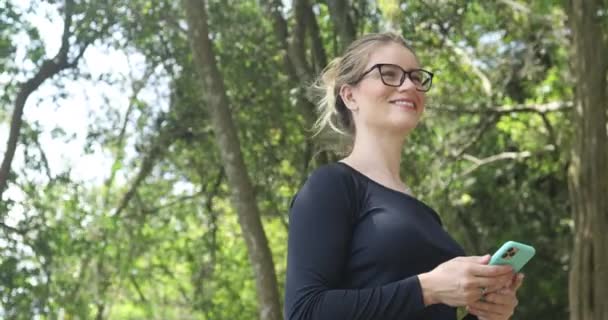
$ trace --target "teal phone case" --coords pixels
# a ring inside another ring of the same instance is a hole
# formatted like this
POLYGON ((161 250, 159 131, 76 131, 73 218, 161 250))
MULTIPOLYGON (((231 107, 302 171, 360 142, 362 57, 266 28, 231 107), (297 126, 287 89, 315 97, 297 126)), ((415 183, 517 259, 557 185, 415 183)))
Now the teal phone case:
POLYGON ((535 254, 535 250, 532 246, 517 242, 513 241, 508 241, 502 245, 492 256, 489 265, 512 265, 514 272, 519 272, 523 267, 535 254))

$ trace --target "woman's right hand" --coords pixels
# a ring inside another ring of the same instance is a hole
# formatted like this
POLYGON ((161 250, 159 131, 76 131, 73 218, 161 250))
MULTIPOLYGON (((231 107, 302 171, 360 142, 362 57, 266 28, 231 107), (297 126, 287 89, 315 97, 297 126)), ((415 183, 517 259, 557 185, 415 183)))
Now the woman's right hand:
POLYGON ((422 290, 425 305, 440 303, 446 304, 454 307, 467 305, 479 300, 484 294, 494 292, 509 286, 513 276, 513 272, 511 266, 496 266, 488 265, 490 259, 490 255, 480 256, 457 257, 441 264, 431 271, 418 276, 422 290))

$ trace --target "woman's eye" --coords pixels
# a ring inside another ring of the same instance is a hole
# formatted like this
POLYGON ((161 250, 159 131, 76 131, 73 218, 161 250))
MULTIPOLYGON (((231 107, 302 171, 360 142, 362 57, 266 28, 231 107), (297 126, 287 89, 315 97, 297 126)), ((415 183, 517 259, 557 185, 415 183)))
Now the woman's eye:
POLYGON ((396 77, 396 73, 394 72, 383 72, 382 75, 383 77, 392 78, 396 77))
POLYGON ((420 83, 422 82, 422 76, 418 74, 411 74, 410 77, 413 82, 420 83))

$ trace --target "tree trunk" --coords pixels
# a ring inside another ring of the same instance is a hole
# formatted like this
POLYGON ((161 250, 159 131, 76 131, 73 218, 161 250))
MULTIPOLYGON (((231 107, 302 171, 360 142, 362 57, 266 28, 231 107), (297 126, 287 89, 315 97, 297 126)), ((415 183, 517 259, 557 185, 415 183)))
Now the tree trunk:
POLYGON ((328 63, 328 59, 323 45, 323 41, 321 36, 321 32, 314 12, 309 2, 310 1, 299 0, 304 1, 305 5, 303 9, 305 10, 304 16, 305 24, 310 35, 312 49, 313 65, 315 74, 319 74, 328 63))
POLYGON ((576 91, 574 116, 575 138, 571 152, 572 161, 569 170, 569 189, 571 198, 575 230, 569 282, 569 295, 570 319, 577 320, 608 319, 608 304, 606 300, 608 296, 608 232, 608 182, 608 139, 606 129, 607 122, 608 92, 606 79, 608 72, 608 46, 598 13, 603 6, 601 0, 570 0, 567 14, 572 31, 573 47, 572 59, 573 73, 576 78, 576 91))
POLYGON ((261 221, 259 211, 251 181, 246 169, 235 127, 229 109, 230 104, 225 90, 223 80, 217 66, 211 42, 209 38, 205 0, 184 0, 184 4, 193 59, 201 80, 201 88, 205 93, 206 102, 208 105, 217 143, 231 190, 232 202, 237 211, 239 222, 248 250, 249 259, 254 269, 259 307, 259 318, 265 320, 277 320, 282 319, 282 315, 273 261, 261 221))
MULTIPOLYGON (((314 79, 315 75, 312 70, 316 68, 309 65, 306 59, 305 34, 309 29, 314 55, 317 63, 323 63, 322 67, 317 66, 317 70, 325 67, 327 60, 314 14, 309 2, 305 0, 293 0, 296 19, 291 44, 288 40, 288 24, 281 14, 282 8, 282 0, 264 0, 262 4, 268 16, 272 19, 276 37, 284 54, 284 63, 285 71, 292 87, 298 88, 298 96, 297 105, 308 129, 312 127, 316 119, 315 102, 306 95, 306 86, 314 79)), ((307 142, 303 171, 307 173, 311 158, 315 158, 313 151, 314 147, 312 142, 307 142)), ((326 151, 320 151, 316 157, 317 166, 331 162, 331 155, 326 151)))
POLYGON ((299 87, 300 92, 298 96, 299 100, 304 100, 297 102, 300 107, 300 113, 304 118, 307 125, 312 125, 315 120, 315 107, 314 102, 306 99, 303 84, 309 83, 314 77, 305 57, 304 37, 305 27, 304 21, 297 20, 294 29, 294 35, 290 44, 288 41, 288 34, 289 34, 287 22, 282 16, 281 12, 282 8, 282 4, 280 0, 267 0, 262 2, 265 11, 272 20, 276 38, 284 52, 284 67, 291 85, 295 87, 299 87))
POLYGON ((343 51, 349 44, 355 40, 356 36, 356 29, 354 23, 351 18, 350 14, 351 12, 348 0, 328 0, 327 2, 329 11, 340 41, 341 48, 340 51, 343 51))

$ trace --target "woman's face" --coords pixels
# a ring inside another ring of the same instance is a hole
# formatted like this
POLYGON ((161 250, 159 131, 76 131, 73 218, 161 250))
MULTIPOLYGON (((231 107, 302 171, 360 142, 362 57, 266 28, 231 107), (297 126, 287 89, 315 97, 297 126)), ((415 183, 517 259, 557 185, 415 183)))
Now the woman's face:
MULTIPOLYGON (((348 107, 352 111, 357 131, 363 126, 374 131, 388 131, 396 134, 405 135, 415 128, 424 110, 425 98, 425 93, 417 90, 415 85, 409 77, 405 77, 405 81, 398 87, 389 86, 384 84, 381 77, 380 69, 376 68, 369 73, 355 86, 345 86, 341 91, 342 97, 348 107)), ((420 68, 418 61, 411 51, 397 43, 390 43, 377 48, 370 56, 365 71, 377 64, 391 64, 399 66, 406 71, 420 68)), ((383 66, 382 71, 386 80, 393 74, 383 66)))

